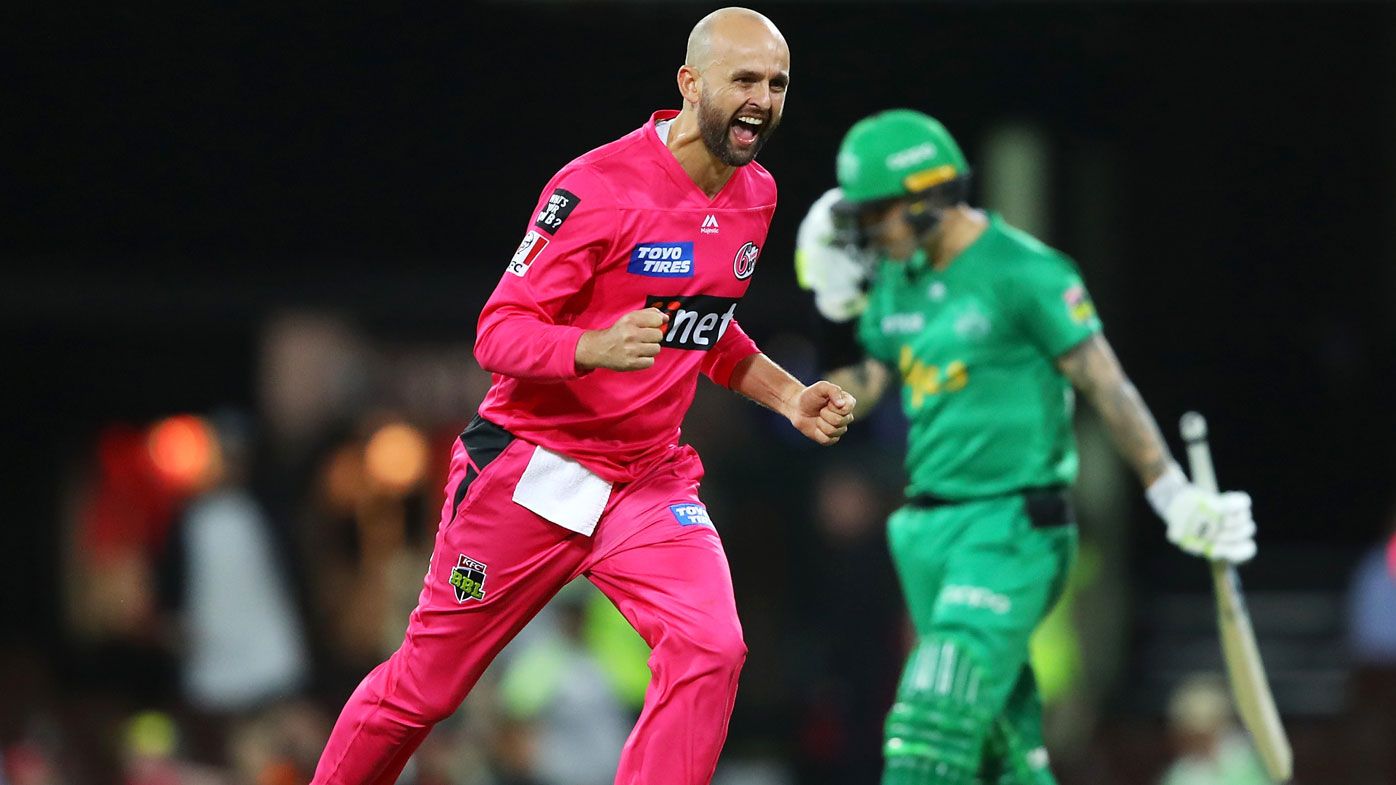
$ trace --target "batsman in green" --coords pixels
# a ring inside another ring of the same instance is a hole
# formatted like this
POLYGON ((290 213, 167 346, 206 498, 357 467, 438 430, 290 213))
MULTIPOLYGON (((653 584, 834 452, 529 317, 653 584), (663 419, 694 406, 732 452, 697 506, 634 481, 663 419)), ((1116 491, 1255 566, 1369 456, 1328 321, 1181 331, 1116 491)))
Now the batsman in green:
POLYGON ((1240 563, 1256 551, 1250 499, 1245 493, 1211 493, 1191 483, 1173 459, 1148 408, 1115 357, 1076 265, 1066 256, 967 201, 968 165, 955 140, 937 120, 914 110, 889 110, 859 121, 845 136, 837 156, 837 187, 818 199, 801 224, 796 258, 801 286, 812 290, 826 328, 821 344, 830 379, 854 395, 863 412, 896 384, 909 426, 905 464, 909 479, 905 503, 888 520, 888 542, 917 637, 885 724, 883 785, 1048 785, 1054 782, 1043 745, 1041 700, 1028 661, 1029 636, 1055 603, 1074 558, 1078 534, 1067 494, 1079 468, 1071 423, 1076 389, 1098 410, 1120 452, 1137 474, 1172 543, 1197 556, 1240 563))

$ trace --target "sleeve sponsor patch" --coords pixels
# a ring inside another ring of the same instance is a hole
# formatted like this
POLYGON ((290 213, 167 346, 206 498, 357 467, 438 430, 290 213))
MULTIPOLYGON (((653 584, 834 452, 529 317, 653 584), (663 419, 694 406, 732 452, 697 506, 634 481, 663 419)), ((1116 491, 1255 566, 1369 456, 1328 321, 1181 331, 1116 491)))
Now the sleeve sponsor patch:
POLYGON ((523 277, 527 273, 530 266, 547 246, 549 241, 536 231, 529 229, 512 258, 507 267, 507 271, 519 277, 523 277))
POLYGON ((1070 287, 1062 295, 1071 319, 1079 324, 1084 324, 1091 320, 1096 314, 1093 303, 1083 286, 1078 284, 1070 287))
POLYGON ((671 512, 680 526, 691 526, 695 525, 713 527, 708 512, 704 506, 692 503, 669 505, 671 512))
POLYGON ((562 188, 556 188, 543 205, 535 220, 535 226, 545 231, 553 236, 580 201, 576 195, 562 188))

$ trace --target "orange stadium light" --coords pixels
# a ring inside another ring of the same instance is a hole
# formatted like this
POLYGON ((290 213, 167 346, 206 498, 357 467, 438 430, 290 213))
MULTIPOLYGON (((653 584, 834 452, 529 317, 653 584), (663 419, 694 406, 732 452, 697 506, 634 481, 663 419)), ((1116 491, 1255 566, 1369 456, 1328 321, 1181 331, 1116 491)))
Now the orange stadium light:
POLYGON ((365 468, 370 478, 377 484, 392 493, 399 494, 406 493, 423 479, 428 461, 427 441, 418 429, 405 423, 397 422, 382 426, 370 438, 365 447, 365 468))
POLYGON ((174 415, 158 422, 151 427, 147 435, 146 443, 149 456, 160 477, 169 485, 180 492, 188 492, 203 484, 213 473, 218 447, 216 437, 212 429, 204 419, 191 415, 174 415))

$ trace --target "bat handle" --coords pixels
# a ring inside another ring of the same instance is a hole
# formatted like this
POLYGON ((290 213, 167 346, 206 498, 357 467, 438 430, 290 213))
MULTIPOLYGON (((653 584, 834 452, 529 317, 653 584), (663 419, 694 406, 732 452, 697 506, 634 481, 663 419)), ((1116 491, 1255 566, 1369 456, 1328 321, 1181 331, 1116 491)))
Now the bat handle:
MULTIPOLYGON (((1199 488, 1215 493, 1219 491, 1209 447, 1207 421, 1198 411, 1188 411, 1180 419, 1179 428, 1185 443, 1192 480, 1199 488)), ((1212 561, 1211 570, 1214 579, 1218 584, 1237 581, 1234 569, 1228 564, 1222 561, 1212 561)))
POLYGON ((1217 492, 1218 488, 1208 443, 1208 427, 1205 419, 1199 412, 1189 411, 1180 418, 1180 430, 1185 442, 1192 480, 1198 486, 1213 493, 1217 492))

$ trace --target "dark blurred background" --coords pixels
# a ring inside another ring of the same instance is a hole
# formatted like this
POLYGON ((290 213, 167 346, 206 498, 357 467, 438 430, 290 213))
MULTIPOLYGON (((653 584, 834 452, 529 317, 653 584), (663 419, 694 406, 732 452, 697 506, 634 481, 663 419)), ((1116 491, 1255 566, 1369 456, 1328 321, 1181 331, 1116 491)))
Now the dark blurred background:
MULTIPOLYGON (((682 2, 381 4, 153 3, 99 7, 38 4, 6 27, 0 358, 5 464, 0 551, 0 783, 301 782, 348 690, 399 640, 431 541, 449 445, 489 385, 470 354, 476 317, 520 237, 540 188, 568 160, 679 104, 674 79, 690 26, 713 7, 682 2), (257 675, 220 660, 218 632, 265 642, 257 675)), ((978 173, 976 198, 1079 261, 1117 352, 1171 439, 1178 415, 1193 407, 1208 415, 1222 484, 1253 494, 1261 554, 1242 574, 1303 783, 1395 783, 1396 546, 1384 557, 1396 517, 1396 5, 1385 3, 771 3, 755 5, 780 25, 792 48, 792 83, 782 127, 760 158, 781 185, 781 205, 740 320, 767 352, 806 380, 813 379, 809 298, 793 282, 793 236, 807 205, 833 183, 833 151, 850 124, 877 109, 908 105, 938 116, 957 136, 978 173)), ((897 406, 884 406, 838 449, 819 452, 765 412, 705 384, 684 429, 710 467, 704 493, 729 550, 751 653, 719 780, 725 783, 869 782, 906 635, 880 527, 902 484, 897 406)), ((1090 412, 1081 412, 1083 556, 1066 604, 1034 647, 1060 779, 1065 783, 1252 783, 1241 775, 1179 780, 1232 739, 1210 675, 1220 667, 1205 566, 1174 552, 1090 412)), ((574 766, 550 766, 577 710, 627 729, 645 657, 582 586, 519 643, 407 773, 416 782, 586 784, 574 766), (584 701, 538 674, 562 661, 612 687, 584 701)))

